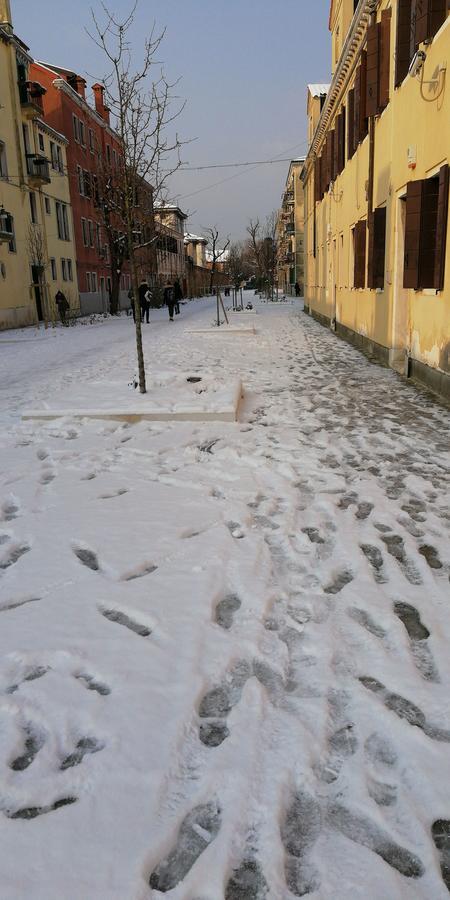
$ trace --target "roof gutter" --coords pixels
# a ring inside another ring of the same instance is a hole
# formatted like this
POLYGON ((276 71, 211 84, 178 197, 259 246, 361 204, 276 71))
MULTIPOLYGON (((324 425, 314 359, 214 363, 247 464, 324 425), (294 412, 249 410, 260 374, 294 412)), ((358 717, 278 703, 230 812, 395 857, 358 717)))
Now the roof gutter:
POLYGON ((360 0, 356 11, 336 68, 319 121, 316 128, 303 168, 303 180, 310 169, 317 154, 318 148, 326 131, 333 112, 336 100, 340 96, 341 90, 365 34, 366 28, 370 15, 378 5, 378 0, 360 0))

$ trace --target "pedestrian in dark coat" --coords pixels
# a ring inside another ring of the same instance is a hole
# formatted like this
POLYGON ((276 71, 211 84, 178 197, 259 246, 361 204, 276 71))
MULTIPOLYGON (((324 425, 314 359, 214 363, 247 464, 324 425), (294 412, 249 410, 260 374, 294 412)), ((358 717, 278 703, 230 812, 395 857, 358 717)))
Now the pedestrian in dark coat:
POLYGON ((59 312, 60 318, 62 325, 66 326, 66 314, 69 309, 69 304, 65 296, 61 290, 58 290, 55 296, 55 302, 59 312))
POLYGON ((144 316, 146 312, 147 304, 146 295, 149 289, 149 285, 146 281, 142 281, 139 286, 139 302, 141 321, 142 323, 144 320, 144 316))
POLYGON ((180 314, 180 310, 179 301, 183 299, 183 294, 182 289, 180 283, 178 279, 176 279, 174 285, 175 314, 180 314))
POLYGON ((174 288, 169 281, 164 290, 164 302, 167 304, 169 312, 169 319, 173 322, 174 307, 175 305, 174 288))
POLYGON ((300 287, 297 281, 295 284, 295 293, 297 297, 300 296, 300 287))

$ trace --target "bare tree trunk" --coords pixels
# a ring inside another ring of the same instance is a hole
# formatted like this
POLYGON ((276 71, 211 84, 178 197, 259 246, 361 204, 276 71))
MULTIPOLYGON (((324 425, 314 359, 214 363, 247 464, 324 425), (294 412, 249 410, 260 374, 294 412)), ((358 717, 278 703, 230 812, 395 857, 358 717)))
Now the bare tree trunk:
POLYGON ((139 284, 135 258, 134 256, 132 238, 133 240, 132 229, 129 223, 128 228, 128 238, 130 250, 130 262, 133 291, 135 314, 135 322, 136 344, 138 366, 139 382, 139 389, 142 394, 146 393, 145 363, 142 342, 141 314, 139 292, 139 284))

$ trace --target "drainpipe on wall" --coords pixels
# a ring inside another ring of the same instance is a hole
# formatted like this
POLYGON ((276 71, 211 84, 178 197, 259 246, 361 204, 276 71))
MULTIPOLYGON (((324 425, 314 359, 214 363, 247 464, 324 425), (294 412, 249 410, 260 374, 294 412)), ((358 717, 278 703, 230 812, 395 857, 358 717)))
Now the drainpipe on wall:
MULTIPOLYGON (((369 118, 369 160, 368 183, 367 199, 368 207, 368 214, 367 221, 368 225, 369 247, 370 245, 370 237, 373 231, 373 223, 374 219, 373 210, 374 180, 375 137, 375 115, 369 118)), ((371 0, 369 7, 370 9, 370 24, 375 26, 376 20, 376 14, 379 0, 371 0)))

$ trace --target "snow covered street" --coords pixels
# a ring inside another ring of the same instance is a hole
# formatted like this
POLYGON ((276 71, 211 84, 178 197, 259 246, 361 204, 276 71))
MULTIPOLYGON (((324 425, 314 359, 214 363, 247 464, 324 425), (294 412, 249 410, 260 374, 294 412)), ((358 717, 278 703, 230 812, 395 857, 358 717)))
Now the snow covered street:
POLYGON ((0 334, 0 900, 147 900, 166 894, 175 900, 286 900, 307 895, 315 900, 446 900, 450 891, 449 412, 390 371, 376 366, 303 313, 299 304, 258 304, 254 336, 193 335, 187 329, 211 325, 216 301, 204 300, 187 304, 172 326, 164 309, 143 326, 146 366, 150 379, 167 370, 226 381, 242 377, 245 394, 238 422, 142 422, 138 424, 66 419, 44 423, 20 421, 21 410, 44 403, 55 392, 107 379, 130 381, 136 370, 133 323, 127 317, 37 334, 33 329, 0 334))

